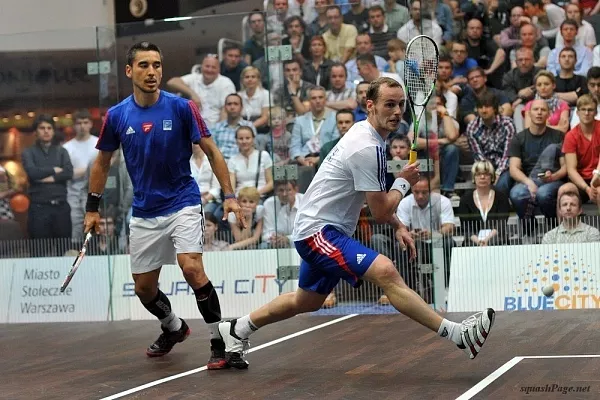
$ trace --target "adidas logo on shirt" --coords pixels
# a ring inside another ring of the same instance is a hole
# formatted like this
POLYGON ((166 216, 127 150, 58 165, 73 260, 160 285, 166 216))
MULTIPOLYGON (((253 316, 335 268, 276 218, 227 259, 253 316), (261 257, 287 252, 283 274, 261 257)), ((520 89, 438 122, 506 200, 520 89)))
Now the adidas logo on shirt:
POLYGON ((126 132, 126 135, 129 135, 135 133, 135 131, 130 125, 126 132))
POLYGON ((357 254, 357 262, 359 265, 363 261, 366 256, 366 254, 357 254))

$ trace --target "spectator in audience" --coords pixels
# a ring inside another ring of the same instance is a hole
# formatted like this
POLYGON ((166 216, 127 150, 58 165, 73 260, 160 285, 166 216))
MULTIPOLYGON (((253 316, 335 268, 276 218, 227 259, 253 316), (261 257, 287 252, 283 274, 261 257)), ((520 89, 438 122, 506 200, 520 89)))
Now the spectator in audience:
POLYGON ((319 153, 322 145, 334 139, 339 136, 336 128, 335 113, 325 109, 325 99, 326 91, 321 87, 316 87, 310 90, 310 111, 304 115, 296 118, 293 129, 290 145, 290 158, 303 166, 316 166, 319 160, 319 153))
POLYGON ((193 73, 178 77, 171 78, 166 84, 170 89, 181 93, 196 103, 209 129, 213 128, 220 118, 221 110, 225 105, 226 97, 231 93, 236 92, 233 82, 228 78, 220 74, 220 67, 217 55, 209 54, 203 59, 201 67, 201 74, 193 73))
POLYGON ((305 62, 303 69, 302 80, 308 82, 313 85, 323 87, 326 89, 330 89, 330 67, 334 64, 332 61, 325 57, 327 50, 326 44, 322 36, 315 36, 310 39, 310 47, 311 59, 305 62))
MULTIPOLYGON (((568 104, 557 96, 555 92, 556 85, 554 75, 547 71, 541 71, 536 74, 534 81, 536 89, 536 93, 534 100, 542 100, 546 101, 549 107, 549 114, 547 124, 550 128, 557 129, 565 134, 569 128, 569 119, 570 109, 568 104)), ((524 108, 525 117, 524 122, 525 128, 529 128, 531 124, 530 110, 533 100, 530 100, 524 108)))
POLYGON ((475 185, 475 189, 467 191, 461 196, 456 216, 460 218, 461 228, 464 235, 466 246, 476 246, 503 245, 507 244, 507 224, 510 213, 510 205, 508 197, 504 193, 495 191, 493 187, 493 181, 496 175, 492 163, 486 160, 482 160, 474 163, 471 170, 472 176, 472 181, 475 185))
POLYGON ((94 256, 123 254, 125 250, 119 247, 118 229, 116 229, 116 224, 117 214, 114 207, 100 207, 99 211, 100 215, 100 219, 97 226, 98 226, 99 231, 90 241, 88 247, 88 254, 94 256))
POLYGON ((232 93, 226 96, 224 110, 225 118, 214 126, 212 130, 212 135, 217 145, 226 161, 237 155, 239 151, 236 141, 236 131, 242 126, 252 127, 254 131, 254 125, 250 122, 242 119, 243 101, 241 95, 232 93))
POLYGON ((545 218, 555 218, 557 194, 559 189, 567 175, 565 160, 561 152, 563 133, 545 125, 550 111, 548 105, 543 99, 533 100, 530 111, 531 123, 529 127, 515 136, 511 142, 509 150, 511 178, 516 182, 510 192, 510 198, 519 218, 528 225, 534 217, 534 209, 537 205, 545 218))
POLYGON ((10 199, 16 192, 12 186, 12 183, 7 172, 5 168, 0 165, 0 224, 4 221, 10 221, 14 220, 14 215, 11 208, 10 203, 10 199))
POLYGON ((453 67, 452 58, 447 55, 443 54, 439 56, 438 71, 438 76, 436 84, 436 87, 443 92, 447 103, 447 108, 452 117, 456 119, 458 107, 458 95, 462 93, 463 89, 466 85, 467 81, 466 77, 460 77, 452 78, 453 74, 453 67))
POLYGON ((585 16, 592 16, 597 15, 600 10, 600 2, 597 0, 577 0, 572 3, 577 4, 581 6, 581 10, 585 16))
POLYGON ((515 49, 521 45, 520 29, 523 22, 524 13, 523 8, 519 6, 516 6, 511 9, 510 16, 510 26, 502 30, 499 36, 498 41, 498 45, 510 54, 511 50, 515 49))
POLYGON ((267 28, 269 31, 277 33, 282 36, 285 34, 284 28, 284 24, 287 18, 292 17, 290 16, 294 15, 289 12, 289 5, 288 0, 273 0, 273 7, 274 15, 267 16, 267 28))
POLYGON ((503 91, 486 86, 487 80, 487 76, 481 67, 476 67, 468 72, 467 77, 469 83, 460 102, 460 110, 462 115, 462 119, 465 125, 476 119, 476 103, 477 99, 488 93, 492 94, 496 99, 500 107, 495 111, 500 113, 503 116, 512 117, 512 109, 510 101, 503 91))
POLYGON ((268 152, 257 150, 255 146, 255 133, 250 127, 244 126, 240 126, 236 131, 236 141, 240 152, 228 160, 228 165, 232 186, 237 194, 243 187, 252 187, 257 189, 260 197, 267 197, 273 189, 272 160, 268 152))
POLYGON ((559 54, 560 71, 556 79, 556 86, 555 91, 558 98, 568 103, 570 107, 575 106, 578 97, 588 93, 587 86, 587 82, 585 76, 579 75, 575 75, 574 70, 577 57, 576 51, 570 47, 564 47, 559 54))
POLYGON ((453 37, 453 14, 452 10, 449 5, 442 1, 436 0, 432 0, 428 7, 432 12, 431 19, 437 22, 442 30, 443 36, 442 34, 443 42, 441 43, 448 43, 452 41, 453 37))
POLYGON ((550 47, 554 47, 558 31, 561 24, 566 18, 565 11, 560 7, 550 2, 539 0, 524 0, 524 13, 529 17, 531 22, 535 25, 542 31, 542 36, 549 40, 550 47))
POLYGON ((379 5, 374 5, 369 10, 369 23, 370 27, 368 31, 369 36, 372 43, 372 51, 374 55, 384 58, 388 58, 388 52, 387 45, 389 41, 396 38, 397 30, 393 30, 385 23, 385 13, 383 7, 379 5))
MULTIPOLYGON (((600 67, 594 65, 588 72, 586 77, 587 85, 587 91, 596 101, 599 104, 596 116, 596 120, 600 120, 600 67)), ((572 129, 576 127, 579 123, 579 116, 576 108, 572 114, 572 117, 570 123, 570 128, 572 129)))
POLYGON ((341 10, 339 6, 329 6, 326 12, 329 28, 323 35, 327 49, 326 57, 334 61, 340 62, 345 64, 353 55, 355 47, 356 37, 358 33, 356 28, 353 25, 345 24, 343 22, 341 10))
POLYGON ((300 116, 306 113, 309 109, 309 92, 314 86, 314 85, 302 79, 302 72, 300 64, 296 60, 292 60, 284 62, 284 74, 286 82, 284 89, 283 99, 286 110, 289 113, 300 116))
POLYGON ((295 60, 297 60, 302 66, 311 58, 310 49, 310 38, 306 33, 306 25, 300 16, 293 16, 286 20, 285 25, 287 36, 282 41, 282 45, 291 45, 295 60))
POLYGON ((330 69, 330 79, 331 89, 326 91, 326 107, 333 110, 339 110, 348 108, 353 109, 357 107, 356 97, 356 93, 352 86, 347 86, 347 70, 343 63, 334 63, 330 69))
MULTIPOLYGON (((238 194, 238 201, 241 207, 248 225, 244 229, 238 225, 236 217, 234 213, 229 213, 228 220, 234 239, 234 243, 228 246, 227 250, 253 249, 257 247, 260 242, 262 233, 263 225, 264 207, 259 204, 261 196, 258 190, 254 187, 248 186, 241 189, 238 194)), ((250 132, 246 127, 241 129, 250 132)))
POLYGON ((560 25, 560 30, 564 40, 564 46, 556 46, 550 53, 548 60, 547 70, 556 75, 558 75, 560 71, 559 58, 560 51, 564 48, 573 48, 576 53, 576 63, 574 73, 578 75, 586 75, 588 71, 592 66, 593 58, 592 52, 589 48, 582 45, 576 44, 577 28, 578 30, 577 22, 573 20, 566 20, 560 25))
POLYGON ((450 257, 454 242, 452 237, 455 227, 454 215, 452 204, 449 199, 434 192, 430 193, 430 184, 427 177, 423 176, 418 183, 412 186, 411 194, 401 200, 396 214, 401 223, 406 226, 418 246, 421 264, 432 263, 431 254, 431 240, 437 235, 442 235, 444 254, 444 266, 447 286, 449 280, 450 272, 450 257))
MULTIPOLYGON (((30 206, 28 212, 28 230, 29 238, 34 239, 61 238, 71 238, 72 234, 71 213, 70 207, 67 201, 67 183, 73 176, 73 167, 67 150, 60 146, 53 143, 55 131, 55 125, 52 117, 45 115, 40 115, 34 121, 33 128, 37 136, 35 144, 23 150, 21 155, 23 166, 29 181, 28 193, 30 200, 30 206)), ((67 248, 58 249, 58 254, 62 255, 67 248)))
POLYGON ((453 84, 468 83, 466 78, 469 71, 478 66, 477 61, 473 59, 468 57, 468 53, 467 44, 461 41, 454 41, 451 46, 451 52, 453 73, 452 78, 456 78, 454 79, 453 84), (464 79, 456 79, 460 77, 464 77, 464 79))
POLYGON ((98 138, 91 135, 91 130, 93 125, 91 116, 88 110, 82 109, 73 114, 75 137, 64 144, 63 147, 67 150, 73 169, 73 174, 72 179, 67 182, 67 201, 71 210, 72 237, 73 241, 79 241, 83 239, 85 204, 87 197, 88 181, 87 176, 88 168, 93 164, 98 152, 96 145, 98 138))
POLYGON ((326 13, 328 9, 329 1, 327 0, 315 0, 315 8, 317 16, 309 25, 307 29, 307 35, 310 37, 318 35, 323 35, 329 28, 328 18, 326 13))
POLYGON ((534 66, 533 53, 531 49, 526 47, 521 47, 516 52, 516 60, 517 68, 512 69, 506 73, 503 78, 503 90, 511 104, 513 111, 513 118, 517 132, 519 132, 524 129, 524 121, 523 117, 524 111, 524 106, 535 97, 535 89, 534 78, 541 68, 534 66))
POLYGON ((339 137, 326 143, 321 146, 318 165, 320 165, 332 149, 336 146, 339 141, 345 134, 354 124, 354 115, 351 109, 343 109, 336 112, 336 125, 339 135, 339 137))
POLYGON ((393 79, 400 83, 404 87, 404 83, 399 75, 394 73, 383 72, 377 68, 375 58, 373 54, 364 54, 357 57, 357 67, 360 75, 365 82, 369 83, 375 80, 380 77, 388 77, 393 79))
MULTIPOLYGON (((247 66, 241 73, 241 91, 238 92, 242 100, 243 119, 252 123, 258 133, 269 133, 269 110, 270 100, 269 91, 263 88, 261 83, 262 79, 260 71, 255 66, 247 66)), ((221 120, 227 119, 227 113, 224 108, 221 116, 221 120)))
POLYGON ((212 213, 216 215, 220 218, 223 216, 223 212, 221 203, 221 187, 214 173, 210 164, 201 148, 199 144, 193 144, 193 153, 190 159, 191 174, 200 189, 203 211, 212 213))
POLYGON ((572 191, 567 191, 561 194, 558 200, 558 214, 561 221, 560 225, 546 233, 542 240, 542 244, 575 243, 600 242, 600 230, 581 222, 580 217, 583 211, 582 206, 582 200, 576 189, 572 191))
POLYGON ((483 68, 485 75, 489 77, 488 84, 499 89, 501 86, 501 81, 504 71, 504 63, 507 55, 503 49, 498 47, 496 43, 491 39, 487 39, 483 37, 483 25, 481 21, 477 19, 470 19, 467 24, 466 41, 469 58, 476 60, 479 67, 483 68))
POLYGON ((228 249, 229 245, 227 241, 216 239, 216 233, 218 232, 220 219, 210 212, 204 212, 204 220, 205 225, 204 234, 203 249, 205 252, 218 251, 224 251, 228 249))
MULTIPOLYGON (((567 20, 574 20, 577 24, 577 34, 575 44, 587 47, 591 50, 593 50, 597 42, 594 27, 587 21, 582 20, 580 4, 569 3, 564 6, 567 20)), ((565 45, 561 30, 559 31, 556 38, 556 46, 557 48, 565 45)))
MULTIPOLYGON (((410 17, 408 8, 395 0, 383 0, 383 5, 385 16, 385 21, 387 26, 390 31, 394 32, 398 32, 399 29, 409 21, 410 17)), ((403 4, 407 4, 410 2, 407 1, 403 4)))
POLYGON ((277 215, 276 229, 275 233, 270 236, 267 243, 269 248, 288 248, 293 247, 293 241, 292 236, 295 219, 299 204, 303 197, 303 194, 299 193, 296 181, 289 181, 285 183, 286 203, 282 205, 277 215))
POLYGON ((574 183, 579 190, 584 203, 590 200, 600 206, 600 197, 598 188, 590 186, 594 173, 593 172, 599 162, 600 144, 600 121, 595 120, 597 112, 598 104, 597 99, 590 95, 582 95, 577 102, 577 112, 579 116, 580 122, 577 126, 568 132, 565 137, 562 150, 565 155, 567 170, 570 181, 574 183))
POLYGON ((511 68, 517 68, 516 59, 516 51, 523 48, 529 48, 533 53, 534 66, 541 68, 545 68, 547 64, 549 55, 551 50, 546 39, 542 37, 538 34, 538 29, 533 24, 525 23, 520 27, 520 33, 521 45, 511 50, 509 56, 511 68))
POLYGON ((264 45, 265 39, 265 21, 264 14, 259 11, 252 11, 248 17, 248 23, 252 33, 251 37, 245 42, 243 50, 244 56, 244 60, 248 65, 252 64, 259 59, 264 57, 265 53, 264 45))
POLYGON ((356 28, 358 33, 362 33, 366 32, 369 28, 369 14, 368 10, 364 5, 362 1, 355 1, 350 3, 350 10, 343 15, 343 20, 344 24, 352 25, 356 28))
POLYGON ((273 158, 276 165, 284 165, 289 163, 290 159, 290 153, 289 148, 291 140, 291 133, 287 127, 285 110, 277 106, 271 108, 271 129, 270 140, 267 140, 266 145, 266 150, 273 155, 273 158))
POLYGON ((230 79, 235 87, 238 92, 241 88, 240 78, 242 71, 249 65, 242 60, 242 51, 241 47, 234 43, 229 43, 224 46, 223 53, 223 59, 221 62, 220 67, 221 75, 230 79))
POLYGON ((430 19, 431 15, 421 15, 421 0, 411 0, 410 15, 411 19, 402 26, 397 32, 397 38, 404 41, 405 43, 409 43, 413 38, 421 34, 429 36, 437 43, 442 43, 443 39, 443 31, 436 21, 430 19), (422 27, 424 31, 420 31, 422 27))
POLYGON ((509 144, 515 134, 516 134, 514 124, 511 118, 504 116, 498 115, 498 99, 493 93, 487 92, 477 98, 476 105, 478 116, 467 125, 466 134, 475 161, 489 160, 494 167, 496 176, 493 182, 496 190, 508 196, 511 183, 509 168, 509 144))
MULTIPOLYGON (((344 64, 348 72, 347 82, 347 86, 353 88, 362 80, 358 68, 358 58, 362 55, 372 55, 373 47, 371 39, 368 33, 362 33, 357 35, 356 40, 356 55, 344 64)), ((382 71, 387 67, 387 62, 383 57, 374 55, 375 63, 377 69, 382 71)))
POLYGON ((315 4, 314 0, 288 0, 288 16, 300 16, 305 23, 309 23, 315 19, 317 15, 315 8, 315 4))
POLYGON ((270 240, 276 233, 277 216, 282 206, 286 205, 288 200, 287 191, 287 183, 292 182, 297 185, 295 180, 278 180, 274 182, 274 195, 266 199, 263 204, 263 208, 264 212, 263 217, 263 222, 262 237, 263 247, 266 247, 270 240))
POLYGON ((356 89, 357 107, 353 110, 355 122, 366 120, 368 115, 367 111, 366 98, 367 90, 368 92, 369 83, 363 81, 357 85, 356 89))
POLYGON ((387 42, 387 49, 388 63, 386 67, 384 68, 384 72, 389 72, 398 74, 399 77, 403 78, 405 74, 404 72, 407 44, 401 40, 396 38, 393 38, 387 42))
MULTIPOLYGON (((269 59, 266 57, 261 57, 251 65, 258 69, 261 75, 263 88, 267 89, 274 98, 281 98, 283 89, 286 82, 284 75, 284 68, 285 62, 279 57, 269 59)), ((271 32, 267 34, 267 43, 269 47, 279 48, 282 44, 282 37, 279 33, 271 32)))

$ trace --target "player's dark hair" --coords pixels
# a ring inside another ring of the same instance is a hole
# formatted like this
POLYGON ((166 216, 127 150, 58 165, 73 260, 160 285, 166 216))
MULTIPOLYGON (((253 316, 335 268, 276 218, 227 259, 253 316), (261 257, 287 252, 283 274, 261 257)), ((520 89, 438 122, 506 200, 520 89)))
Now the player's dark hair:
POLYGON ((355 118, 353 111, 350 109, 340 109, 342 110, 338 110, 336 114, 336 119, 337 121, 337 116, 344 114, 348 114, 352 116, 352 119, 354 122, 355 118))
POLYGON ((138 51, 154 51, 158 52, 162 61, 162 53, 158 46, 149 42, 145 41, 143 42, 139 42, 131 46, 128 51, 126 57, 127 61, 127 65, 132 66, 138 51))
POLYGON ((50 124, 54 130, 55 128, 55 123, 53 119, 50 115, 43 114, 39 114, 35 119, 33 123, 33 130, 37 130, 40 124, 45 122, 50 124))
POLYGON ((380 77, 370 83, 367 92, 366 99, 371 100, 376 103, 376 102, 379 97, 380 86, 386 86, 392 88, 400 88, 402 87, 400 83, 394 79, 387 77, 380 77))

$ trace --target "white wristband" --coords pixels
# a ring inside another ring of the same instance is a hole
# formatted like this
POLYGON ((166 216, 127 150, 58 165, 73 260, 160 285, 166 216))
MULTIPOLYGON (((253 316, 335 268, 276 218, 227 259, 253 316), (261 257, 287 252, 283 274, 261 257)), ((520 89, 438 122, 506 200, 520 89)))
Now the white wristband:
POLYGON ((407 192, 409 191, 411 187, 409 183, 406 179, 402 178, 397 178, 394 182, 390 190, 396 190, 402 193, 403 197, 405 197, 407 192))

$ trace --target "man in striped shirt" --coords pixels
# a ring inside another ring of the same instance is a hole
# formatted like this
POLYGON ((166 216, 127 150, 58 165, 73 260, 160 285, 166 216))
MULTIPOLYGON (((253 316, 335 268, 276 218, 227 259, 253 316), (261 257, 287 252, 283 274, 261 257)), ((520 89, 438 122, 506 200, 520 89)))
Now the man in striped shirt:
POLYGON ((503 192, 508 196, 511 184, 509 168, 509 145, 516 132, 515 126, 512 119, 498 114, 498 100, 494 93, 488 91, 476 99, 476 108, 478 116, 467 125, 466 134, 475 161, 488 160, 492 163, 496 171, 496 177, 494 183, 496 190, 503 192))

